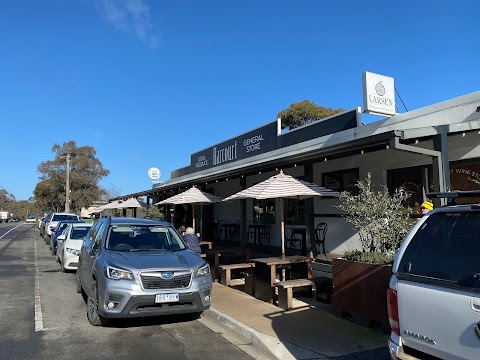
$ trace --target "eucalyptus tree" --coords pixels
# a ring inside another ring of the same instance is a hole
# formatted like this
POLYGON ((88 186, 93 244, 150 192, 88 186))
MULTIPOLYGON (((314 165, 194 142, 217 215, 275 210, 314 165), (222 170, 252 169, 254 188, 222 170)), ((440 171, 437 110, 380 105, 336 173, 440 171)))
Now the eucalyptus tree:
POLYGON ((277 114, 277 118, 281 118, 282 128, 286 128, 293 129, 307 124, 333 115, 345 111, 343 108, 336 109, 328 108, 316 105, 316 104, 308 100, 304 100, 296 103, 292 103, 288 109, 283 110, 277 114))
POLYGON ((63 211, 65 208, 67 189, 69 188, 69 196, 70 202, 69 209, 74 212, 79 212, 82 207, 87 207, 100 198, 103 192, 99 185, 100 180, 109 175, 109 170, 104 169, 102 164, 96 156, 96 152, 94 148, 90 146, 85 146, 77 147, 76 142, 71 140, 62 144, 55 144, 52 148, 52 153, 54 153, 54 159, 42 162, 37 169, 40 174, 39 181, 36 186, 34 192, 36 202, 38 207, 46 211, 63 211))

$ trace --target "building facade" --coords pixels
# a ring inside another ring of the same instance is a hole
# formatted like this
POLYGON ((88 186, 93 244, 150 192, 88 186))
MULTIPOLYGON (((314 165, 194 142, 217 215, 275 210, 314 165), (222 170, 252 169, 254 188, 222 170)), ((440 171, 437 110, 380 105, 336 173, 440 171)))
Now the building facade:
MULTIPOLYGON (((153 204, 183 191, 194 185, 202 190, 224 198, 266 179, 282 170, 287 174, 338 191, 355 191, 357 181, 364 179, 371 173, 373 185, 379 189, 385 188, 392 192, 399 187, 404 187, 412 194, 409 205, 414 208, 426 198, 425 194, 432 191, 459 190, 472 190, 480 188, 480 91, 367 124, 362 124, 360 108, 350 110, 290 131, 282 132, 278 120, 192 154, 189 165, 172 172, 170 180, 157 184, 151 189, 118 197, 146 196, 148 204, 153 204)), ((342 217, 335 205, 336 199, 313 198, 304 200, 286 200, 284 218, 298 227, 306 228, 307 252, 315 253, 314 230, 319 222, 328 222, 328 231, 325 244, 327 252, 341 254, 345 251, 361 248, 356 232, 342 217)), ((204 238, 218 238, 218 223, 238 223, 240 227, 239 239, 245 241, 249 223, 271 223, 271 245, 280 246, 280 219, 278 199, 262 200, 247 199, 220 203, 199 207, 196 231, 201 232, 204 238)), ((177 208, 174 215, 167 209, 167 218, 174 223, 180 221, 189 223, 190 208, 177 208)), ((442 205, 438 199, 435 206, 442 205)))

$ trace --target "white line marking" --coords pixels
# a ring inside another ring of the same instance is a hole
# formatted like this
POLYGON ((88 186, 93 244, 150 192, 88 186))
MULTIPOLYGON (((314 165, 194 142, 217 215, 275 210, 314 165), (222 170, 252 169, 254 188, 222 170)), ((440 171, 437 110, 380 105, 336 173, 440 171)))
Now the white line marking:
POLYGON ((44 331, 43 322, 43 318, 41 306, 40 288, 39 279, 39 274, 37 258, 37 248, 35 239, 35 235, 33 236, 34 242, 34 252, 35 274, 35 331, 44 331))
POLYGON ((1 239, 9 233, 15 229, 21 226, 21 225, 22 224, 18 225, 15 227, 11 229, 1 236, 0 235, 0 239, 1 239))

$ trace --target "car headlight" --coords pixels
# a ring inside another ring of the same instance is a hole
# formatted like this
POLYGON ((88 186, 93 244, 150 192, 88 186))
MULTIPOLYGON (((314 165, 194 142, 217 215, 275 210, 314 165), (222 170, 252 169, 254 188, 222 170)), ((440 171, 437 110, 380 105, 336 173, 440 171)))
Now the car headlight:
POLYGON ((108 265, 105 268, 105 276, 106 276, 111 279, 118 280, 122 280, 120 279, 127 280, 134 280, 134 277, 132 272, 121 268, 108 265))
POLYGON ((71 254, 78 256, 80 255, 80 250, 70 248, 66 248, 66 251, 71 254))
POLYGON ((196 275, 197 277, 206 276, 210 274, 210 268, 208 263, 206 263, 203 265, 197 270, 196 275))

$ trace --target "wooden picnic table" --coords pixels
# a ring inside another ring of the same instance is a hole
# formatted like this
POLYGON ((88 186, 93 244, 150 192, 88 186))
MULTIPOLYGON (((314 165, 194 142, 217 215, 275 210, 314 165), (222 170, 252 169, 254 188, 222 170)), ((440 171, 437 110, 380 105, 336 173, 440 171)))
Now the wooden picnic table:
POLYGON ((211 250, 212 248, 212 242, 208 241, 200 241, 199 244, 201 248, 203 247, 207 247, 208 250, 211 250))
POLYGON ((312 259, 309 257, 294 255, 292 256, 259 258, 251 259, 251 260, 255 265, 255 297, 264 301, 272 303, 275 299, 275 288, 277 281, 277 270, 280 270, 280 266, 288 265, 288 269, 286 272, 286 280, 299 279, 303 278, 308 279, 312 278, 312 267, 311 265, 312 259))
POLYGON ((250 249, 245 247, 237 247, 233 248, 228 248, 213 250, 206 250, 206 257, 207 261, 210 265, 212 273, 212 276, 214 280, 220 281, 220 271, 219 266, 221 263, 220 259, 223 254, 227 255, 228 254, 232 254, 241 257, 241 261, 238 262, 246 263, 250 263, 250 249))

